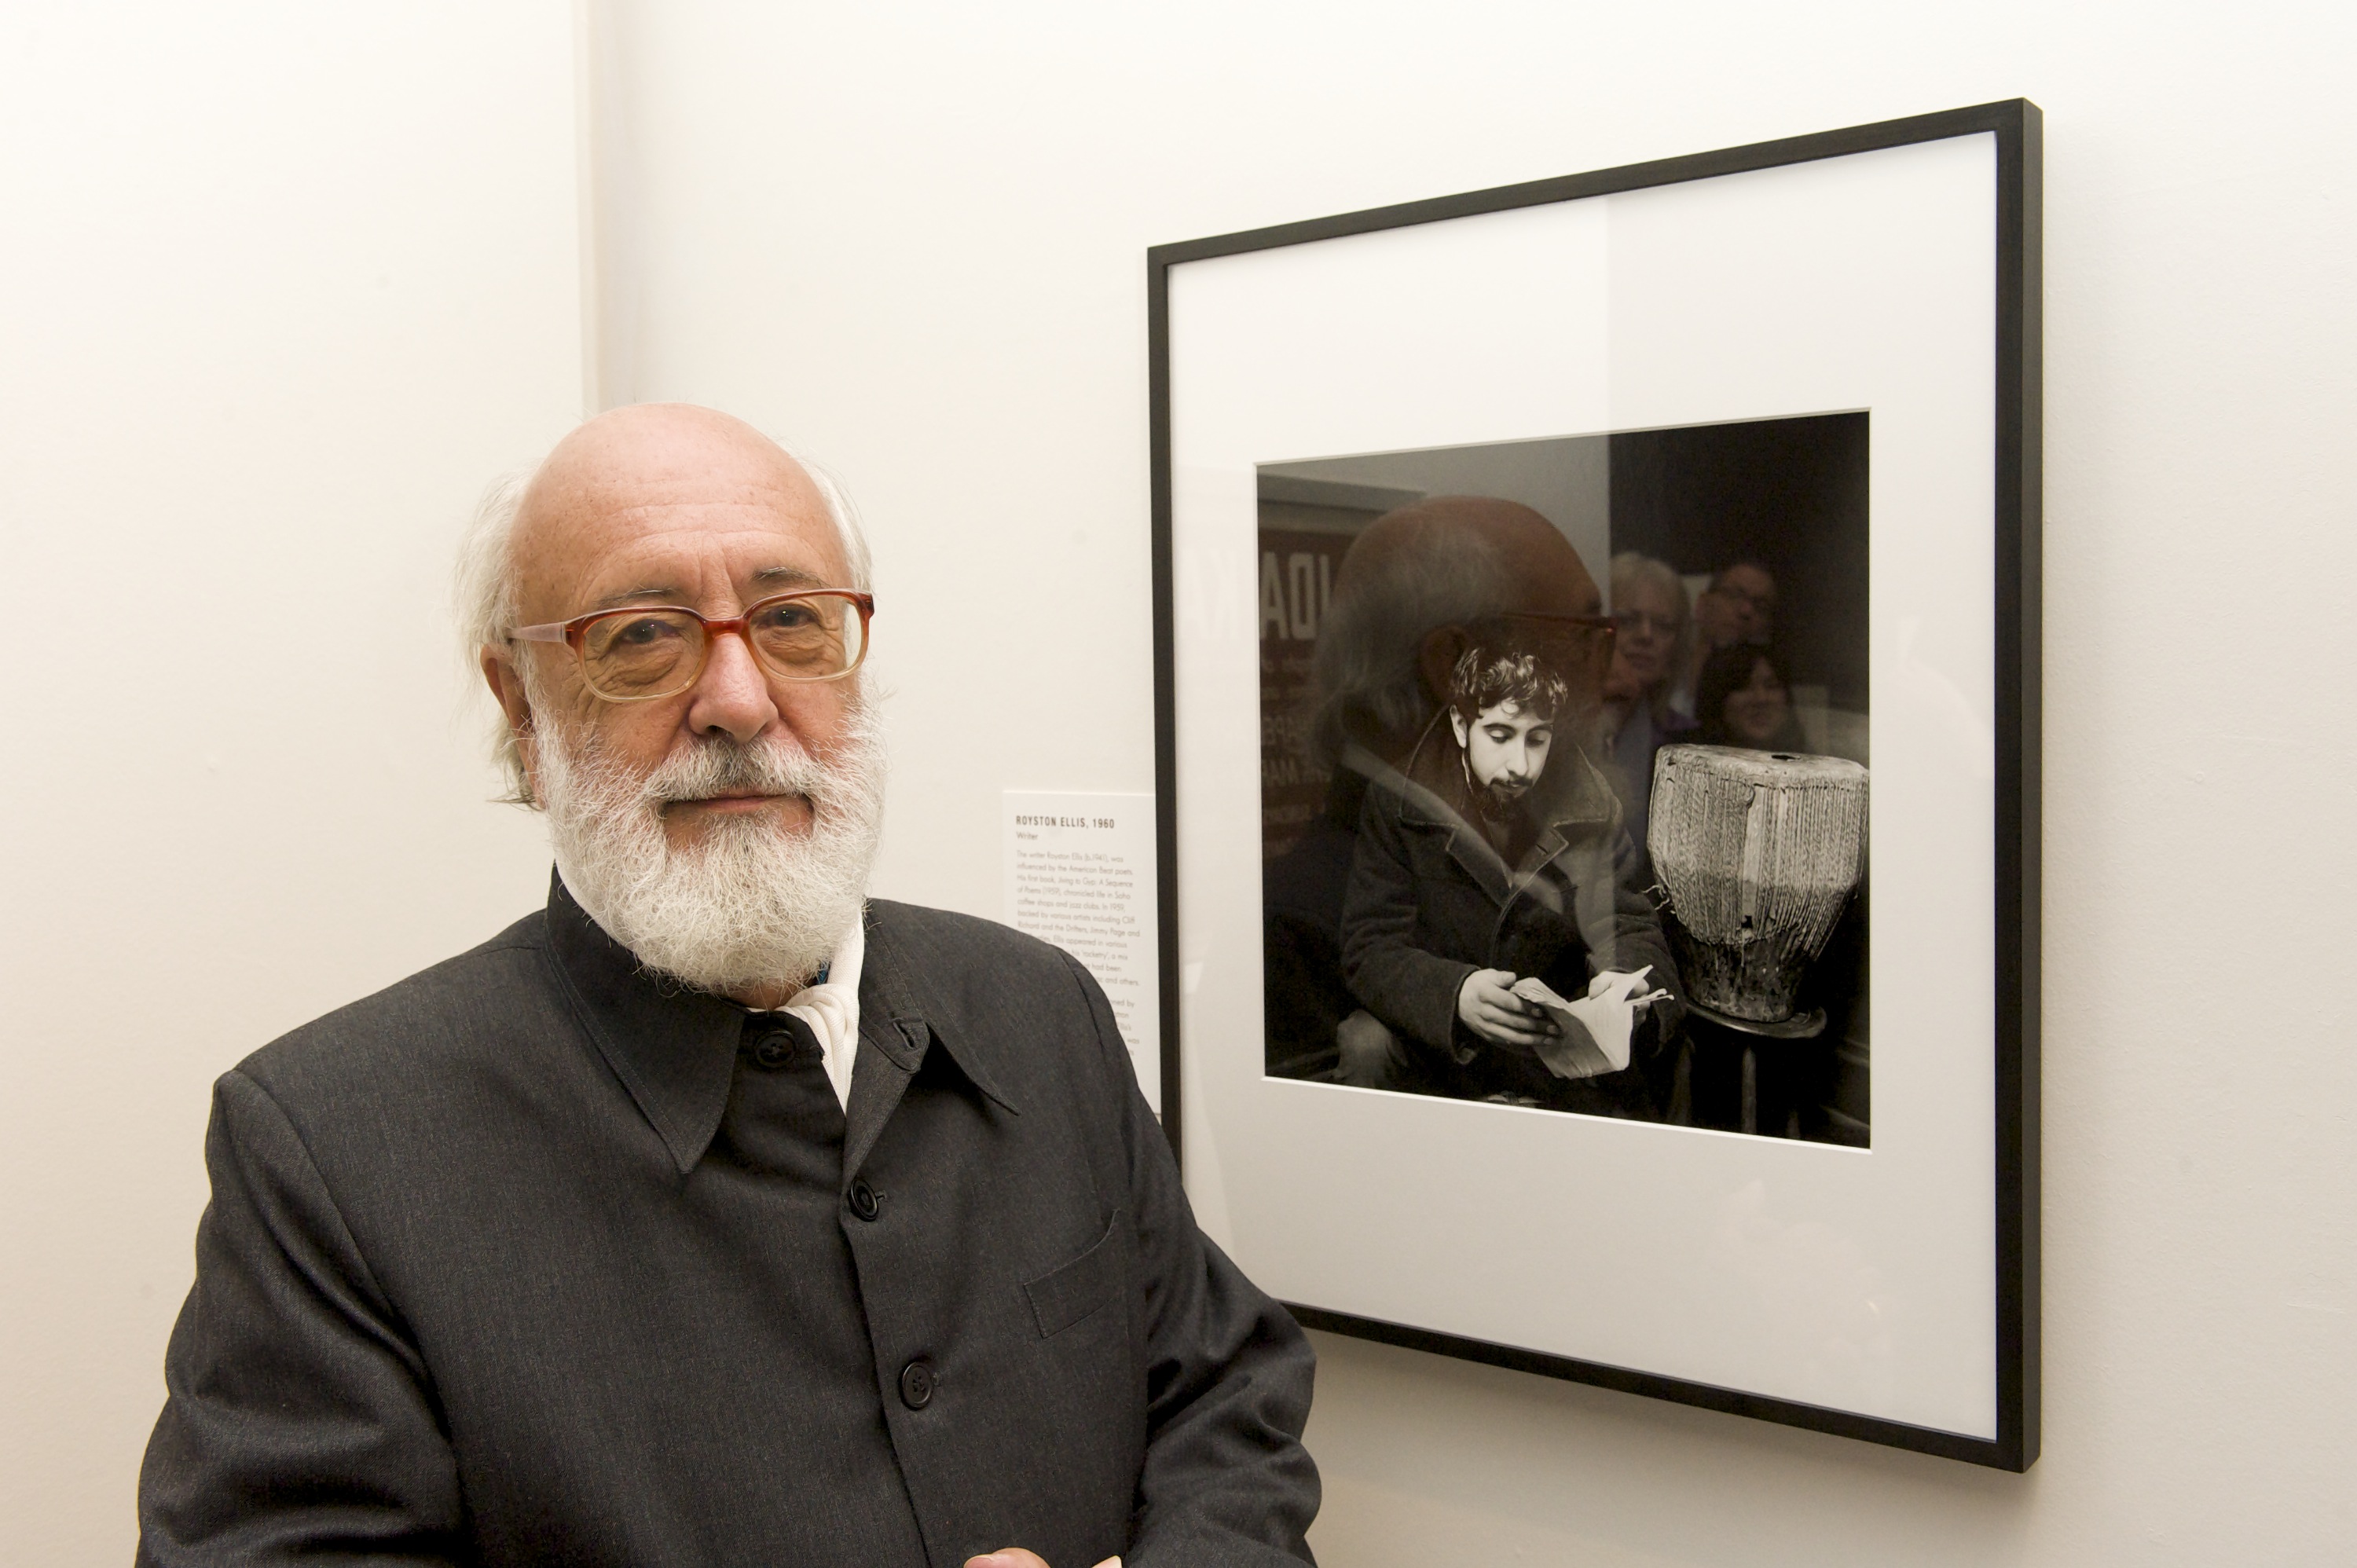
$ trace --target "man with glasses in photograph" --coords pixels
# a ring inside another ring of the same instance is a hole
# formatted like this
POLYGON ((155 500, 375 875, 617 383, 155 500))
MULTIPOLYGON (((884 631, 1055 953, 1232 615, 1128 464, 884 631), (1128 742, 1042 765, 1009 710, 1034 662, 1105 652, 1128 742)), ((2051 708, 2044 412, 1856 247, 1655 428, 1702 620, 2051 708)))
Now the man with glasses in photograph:
POLYGON ((1636 855, 1638 886, 1651 887, 1653 878, 1649 852, 1650 802, 1656 760, 1663 746, 1693 739, 1696 720, 1678 709, 1672 682, 1687 662, 1695 634, 1684 584, 1667 564, 1632 550, 1614 553, 1609 562, 1614 642, 1612 661, 1604 682, 1600 738, 1596 759, 1605 769, 1621 803, 1623 821, 1636 855))
POLYGON ((1101 989, 1069 955, 986 921, 866 897, 884 800, 884 746, 860 671, 875 612, 866 547, 833 483, 733 418, 655 404, 601 415, 562 441, 527 483, 493 493, 468 540, 460 573, 464 633, 504 716, 499 746, 516 797, 545 812, 556 864, 547 906, 479 948, 301 1028, 248 1058, 216 1085, 196 1282, 167 1353, 167 1400, 141 1474, 141 1563, 161 1565, 287 1562, 1039 1565, 1304 1563, 1318 1482, 1302 1445, 1313 1359, 1300 1329, 1199 1232, 1101 989))
POLYGON ((1682 652, 1670 703, 1681 714, 1696 719, 1695 698, 1701 666, 1713 653, 1728 647, 1770 643, 1773 638, 1779 588, 1772 573, 1757 560, 1742 559, 1713 575, 1707 585, 1694 598, 1692 621, 1694 635, 1682 652))

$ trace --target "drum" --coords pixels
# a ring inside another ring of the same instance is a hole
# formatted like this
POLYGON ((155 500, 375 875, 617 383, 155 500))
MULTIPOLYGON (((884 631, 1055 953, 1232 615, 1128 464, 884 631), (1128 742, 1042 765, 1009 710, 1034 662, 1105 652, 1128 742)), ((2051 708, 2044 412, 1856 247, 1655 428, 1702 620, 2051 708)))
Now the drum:
POLYGON ((1670 918, 1668 931, 1689 997, 1703 1007, 1738 1019, 1773 1024, 1792 1018, 1797 989, 1809 963, 1821 954, 1864 872, 1867 826, 1867 769, 1845 758, 1674 744, 1657 754, 1647 843, 1670 918))

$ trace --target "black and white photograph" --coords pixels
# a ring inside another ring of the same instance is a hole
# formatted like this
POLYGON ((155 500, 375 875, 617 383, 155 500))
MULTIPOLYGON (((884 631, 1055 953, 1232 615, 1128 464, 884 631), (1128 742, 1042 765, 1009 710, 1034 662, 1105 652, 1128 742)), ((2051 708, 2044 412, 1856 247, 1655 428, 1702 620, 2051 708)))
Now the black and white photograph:
POLYGON ((1871 1137, 1870 1054, 1863 900, 1870 729, 1866 650, 1868 414, 1854 413, 1267 464, 1258 467, 1265 1000, 1269 1074, 1308 1081, 1865 1146, 1871 1137))

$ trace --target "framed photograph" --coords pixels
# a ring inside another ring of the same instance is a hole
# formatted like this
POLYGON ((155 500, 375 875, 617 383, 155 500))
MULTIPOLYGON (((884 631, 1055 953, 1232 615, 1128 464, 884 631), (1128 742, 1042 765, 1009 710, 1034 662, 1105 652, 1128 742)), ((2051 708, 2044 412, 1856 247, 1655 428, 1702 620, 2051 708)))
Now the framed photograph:
POLYGON ((1164 1121, 1205 1230, 1309 1326, 2019 1471, 2038 1455, 2040 112, 2021 100, 1159 247, 1149 252, 1164 1121))

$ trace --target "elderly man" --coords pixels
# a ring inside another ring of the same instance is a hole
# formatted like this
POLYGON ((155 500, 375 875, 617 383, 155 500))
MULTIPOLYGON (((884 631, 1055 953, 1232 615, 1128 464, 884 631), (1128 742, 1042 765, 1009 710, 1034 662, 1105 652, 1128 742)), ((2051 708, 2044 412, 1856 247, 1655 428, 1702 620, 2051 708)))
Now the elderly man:
POLYGON ((309 1562, 650 1564, 1054 1564, 1304 1562, 1318 1480, 1300 1444, 1312 1359, 1299 1329, 1198 1231, 1101 991, 1067 955, 985 922, 863 897, 881 813, 881 749, 858 677, 871 612, 865 551, 834 490, 744 424, 691 407, 637 407, 595 419, 561 443, 517 498, 486 510, 465 573, 482 669, 500 702, 519 789, 548 813, 557 867, 547 907, 478 949, 312 1024, 249 1058, 217 1085, 196 1282, 167 1352, 168 1397, 141 1477, 142 1563, 309 1562))

